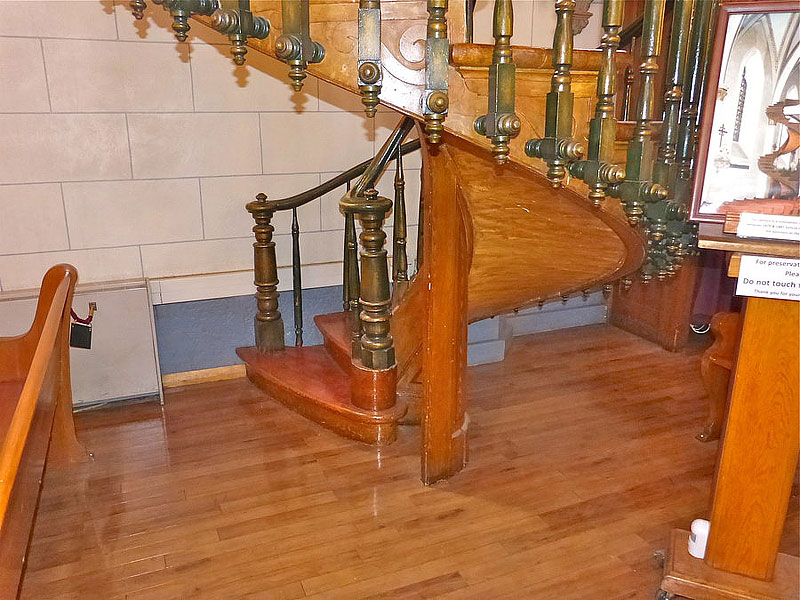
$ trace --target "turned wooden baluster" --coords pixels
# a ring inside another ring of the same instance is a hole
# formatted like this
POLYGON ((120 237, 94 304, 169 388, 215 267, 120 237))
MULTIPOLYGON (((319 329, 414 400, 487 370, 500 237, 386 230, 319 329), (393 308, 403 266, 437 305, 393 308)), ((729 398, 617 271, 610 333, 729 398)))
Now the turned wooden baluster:
POLYGON ((252 216, 255 222, 253 229, 255 235, 254 252, 254 283, 256 287, 257 312, 254 320, 256 345, 263 353, 284 349, 284 327, 281 314, 278 309, 279 294, 277 290, 278 282, 275 244, 272 239, 274 230, 271 222, 274 212, 265 194, 258 194, 255 201, 246 204, 246 209, 252 216))
POLYGON ((694 160, 699 113, 704 91, 705 73, 708 67, 708 55, 713 39, 712 14, 716 3, 710 0, 697 0, 694 4, 694 15, 688 47, 688 58, 682 79, 682 94, 681 116, 677 129, 674 162, 669 171, 670 201, 666 203, 665 225, 658 228, 664 232, 664 245, 668 263, 657 274, 658 278, 674 275, 679 269, 684 258, 697 253, 697 224, 687 221, 694 177, 694 160))
POLYGON ((359 0, 358 17, 358 60, 357 64, 358 84, 367 117, 374 117, 379 100, 382 84, 381 49, 381 9, 380 0, 359 0))
POLYGON ((292 241, 292 260, 293 282, 294 325, 295 337, 295 346, 303 346, 303 310, 302 287, 301 265, 300 244, 300 231, 297 213, 297 208, 292 208, 292 215, 291 233, 292 241))
POLYGON ((573 49, 573 33, 572 18, 575 8, 575 0, 556 0, 555 5, 557 19, 553 45, 553 62, 554 72, 551 82, 551 90, 546 97, 546 114, 545 137, 529 140, 526 144, 525 151, 528 156, 543 159, 548 165, 547 177, 555 188, 561 187, 567 173, 566 168, 569 163, 581 159, 585 152, 584 146, 579 142, 572 139, 573 129, 573 111, 574 95, 571 90, 571 69, 573 49))
POLYGON ((515 112, 515 66, 511 44, 513 33, 513 6, 511 0, 495 0, 493 19, 493 35, 495 42, 492 58, 492 64, 489 69, 488 113, 477 118, 473 126, 476 132, 490 139, 493 147, 492 154, 499 165, 508 161, 510 139, 519 135, 521 123, 515 112))
MULTIPOLYGON (((661 140, 652 173, 653 181, 669 191, 673 187, 676 176, 675 147, 681 100, 683 96, 682 83, 694 0, 676 0, 674 7, 671 41, 667 65, 667 76, 661 140)), ((658 253, 650 256, 657 279, 662 280, 677 274, 684 256, 681 246, 681 236, 691 228, 686 219, 688 212, 685 207, 670 200, 660 200, 644 204, 644 213, 649 238, 657 245, 658 253)))
MULTIPOLYGON (((348 312, 351 335, 351 351, 353 357, 358 356, 360 351, 361 325, 359 314, 360 278, 358 259, 358 247, 354 212, 346 212, 345 217, 344 248, 344 284, 345 288, 344 309, 348 312)), ((349 181, 347 187, 350 191, 349 181)))
POLYGON ((407 230, 405 196, 405 182, 404 178, 402 154, 399 147, 396 162, 396 170, 394 180, 394 189, 395 193, 393 215, 394 219, 393 224, 394 235, 393 242, 392 280, 394 284, 393 289, 395 300, 399 299, 405 290, 408 280, 407 237, 407 230))
POLYGON ((425 74, 426 84, 425 91, 422 97, 422 110, 425 122, 425 131, 431 143, 440 143, 443 124, 449 107, 448 88, 448 76, 449 42, 447 35, 447 24, 446 15, 448 7, 448 0, 427 0, 428 19, 425 50, 426 62, 425 74))
POLYGON ((691 189, 694 172, 693 164, 696 141, 695 137, 698 121, 699 109, 702 95, 709 43, 709 33, 714 2, 707 0, 698 0, 689 43, 687 66, 682 88, 684 95, 682 102, 681 113, 676 142, 677 177, 674 184, 673 198, 678 203, 688 205, 691 198, 691 189))
MULTIPOLYGON (((355 216, 353 212, 349 212, 344 214, 345 220, 343 261, 343 307, 345 311, 357 311, 358 307, 358 300, 360 293, 360 281, 358 261, 358 248, 355 223, 355 216)), ((349 180, 345 186, 348 193, 351 189, 351 183, 349 180)))
POLYGON ((343 212, 356 214, 363 229, 359 237, 362 250, 360 254, 361 264, 360 305, 361 311, 359 316, 362 330, 359 355, 362 363, 366 368, 379 370, 392 368, 395 364, 395 351, 390 330, 391 300, 388 267, 388 254, 385 248, 386 235, 383 229, 384 220, 392 205, 391 201, 387 198, 379 196, 376 190, 369 188, 362 197, 346 195, 340 202, 340 207, 343 212))
POLYGON ((676 0, 674 6, 670 48, 667 66, 666 90, 664 96, 664 105, 663 122, 657 160, 653 172, 653 180, 670 190, 676 176, 675 165, 677 133, 681 102, 683 98, 683 81, 694 0, 676 0))
POLYGON ((622 25, 623 13, 623 0, 604 0, 603 25, 604 32, 601 42, 603 53, 603 60, 598 74, 597 87, 598 100, 594 117, 590 122, 589 147, 587 160, 572 163, 569 168, 570 173, 584 181, 589 187, 589 198, 594 206, 599 206, 605 198, 608 185, 622 182, 625 177, 625 171, 623 167, 612 163, 616 138, 615 98, 616 88, 616 64, 615 55, 620 43, 619 32, 622 25))
POLYGON ((624 86, 621 113, 621 121, 628 121, 630 116, 632 103, 632 94, 633 84, 635 80, 635 74, 633 69, 629 66, 627 66, 624 73, 624 86))
MULTIPOLYGON (((608 194, 621 199, 622 203, 631 225, 636 226, 644 221, 644 208, 646 204, 665 200, 668 194, 664 187, 652 181, 652 172, 655 159, 655 146, 652 136, 651 123, 654 117, 655 87, 655 78, 659 68, 657 61, 660 53, 665 7, 665 0, 646 0, 642 37, 642 62, 639 70, 642 77, 636 125, 633 137, 628 147, 625 182, 609 185, 608 194)), ((648 256, 642 268, 641 278, 644 283, 650 282, 658 269, 654 265, 654 259, 664 253, 663 239, 655 239, 651 236, 648 240, 648 256)))

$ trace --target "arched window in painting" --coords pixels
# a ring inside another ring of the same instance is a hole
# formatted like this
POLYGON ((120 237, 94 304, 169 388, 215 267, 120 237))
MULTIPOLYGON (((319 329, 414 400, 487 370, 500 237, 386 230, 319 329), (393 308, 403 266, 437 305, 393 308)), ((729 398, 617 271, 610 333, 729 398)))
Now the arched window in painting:
POLYGON ((733 135, 733 141, 738 142, 740 137, 742 120, 747 90, 746 66, 742 73, 742 75, 739 92, 738 102, 733 135))

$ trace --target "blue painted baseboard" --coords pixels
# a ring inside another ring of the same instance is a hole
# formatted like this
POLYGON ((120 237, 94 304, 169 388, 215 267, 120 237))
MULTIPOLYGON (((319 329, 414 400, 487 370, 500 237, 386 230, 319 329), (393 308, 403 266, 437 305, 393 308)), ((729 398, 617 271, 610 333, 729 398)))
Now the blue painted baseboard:
MULTIPOLYGON (((256 309, 255 297, 250 295, 170 304, 162 304, 154 306, 159 358, 162 374, 166 374, 232 365, 240 362, 234 351, 237 347, 254 345, 253 319, 256 309)), ((312 319, 317 315, 340 311, 342 307, 342 286, 305 289, 303 295, 304 345, 321 345, 322 337, 312 319)), ((281 293, 279 307, 284 321, 287 345, 294 345, 293 299, 291 293, 281 293)))
MULTIPOLYGON (((232 365, 240 362, 235 353, 236 347, 254 345, 253 319, 256 309, 255 297, 250 295, 159 305, 154 306, 160 367, 162 374, 166 374, 232 365)), ((501 316, 471 324, 469 330, 468 365, 474 365, 502 361, 505 356, 506 342, 511 336, 604 322, 606 310, 602 294, 596 293, 587 298, 573 297, 565 304, 553 302, 540 309, 530 308, 515 314, 501 316)), ((323 340, 313 321, 313 316, 341 311, 342 307, 342 286, 304 289, 303 296, 304 346, 320 345, 323 340)), ((284 321, 286 345, 294 345, 293 301, 291 291, 280 294, 279 307, 284 321)))

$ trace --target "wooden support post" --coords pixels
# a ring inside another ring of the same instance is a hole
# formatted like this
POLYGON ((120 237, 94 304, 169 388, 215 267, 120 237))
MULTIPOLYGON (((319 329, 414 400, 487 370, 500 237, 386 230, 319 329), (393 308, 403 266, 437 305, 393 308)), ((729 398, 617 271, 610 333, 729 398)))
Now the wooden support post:
POLYGON ((424 159, 430 164, 423 170, 425 241, 425 259, 421 266, 427 297, 427 319, 423 349, 423 408, 421 468, 423 483, 430 484, 459 472, 466 464, 468 418, 464 409, 464 376, 466 365, 467 335, 467 279, 469 268, 466 226, 462 218, 466 211, 456 185, 456 178, 445 143, 438 151, 431 152, 429 144, 423 145, 424 159))
POLYGON ((782 300, 749 298, 746 303, 742 336, 734 377, 730 405, 716 477, 711 518, 711 527, 705 562, 712 567, 762 580, 772 579, 798 456, 798 400, 800 396, 800 303, 782 300))
POLYGON ((669 557, 661 584, 663 599, 677 596, 701 600, 782 600, 797 598, 800 587, 800 558, 778 552, 798 457, 798 410, 800 379, 800 302, 749 297, 744 312, 744 323, 734 374, 730 406, 723 436, 714 489, 710 533, 704 560, 691 557, 687 551, 688 532, 673 529, 669 557))

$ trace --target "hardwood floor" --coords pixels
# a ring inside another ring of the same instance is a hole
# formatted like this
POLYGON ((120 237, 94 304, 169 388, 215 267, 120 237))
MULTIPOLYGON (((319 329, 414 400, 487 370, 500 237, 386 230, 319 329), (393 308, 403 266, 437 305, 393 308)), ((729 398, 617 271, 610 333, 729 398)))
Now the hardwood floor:
MULTIPOLYGON (((47 474, 22 594, 22 599, 218 599, 502 598, 546 600, 652 598, 662 575, 652 553, 667 546, 671 529, 707 515, 716 446, 695 441, 707 414, 699 373, 699 344, 677 355, 609 326, 593 326, 514 339, 506 362, 469 369, 470 462, 464 473, 427 489, 418 481, 418 429, 401 428, 398 442, 381 450, 337 437, 272 401, 243 379, 168 390, 164 411, 155 404, 124 405, 76 415, 79 437, 95 453, 95 462, 47 474)), ((782 551, 798 554, 797 497, 793 498, 782 551)))

